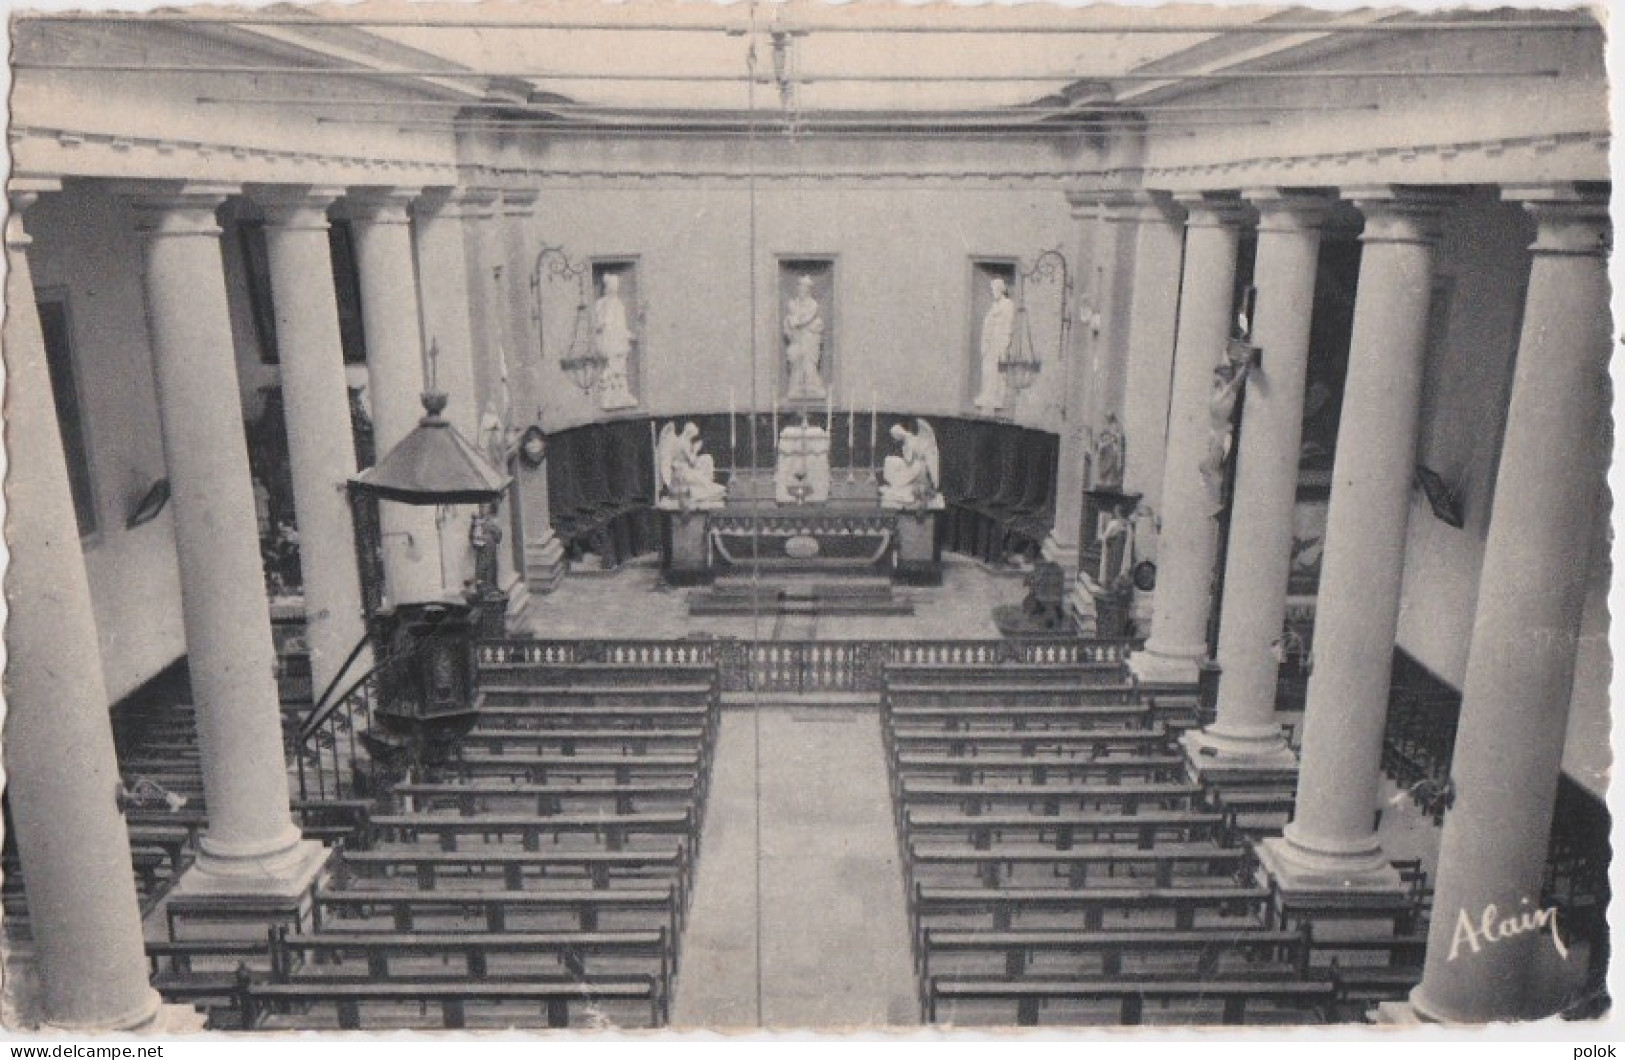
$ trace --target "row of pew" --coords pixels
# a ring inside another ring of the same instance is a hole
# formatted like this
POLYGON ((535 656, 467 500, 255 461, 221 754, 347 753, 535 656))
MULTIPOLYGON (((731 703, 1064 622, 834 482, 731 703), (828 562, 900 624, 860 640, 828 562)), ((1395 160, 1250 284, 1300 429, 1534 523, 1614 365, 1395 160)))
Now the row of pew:
POLYGON ((1241 793, 1227 806, 1190 779, 1177 739, 1189 715, 1156 707, 1117 664, 932 669, 888 668, 883 722, 924 1020, 930 1023, 963 1025, 1302 1024, 1356 1018, 1374 1001, 1403 995, 1420 960, 1420 934, 1329 944, 1315 939, 1309 919, 1281 916, 1278 898, 1258 874, 1249 839, 1277 809, 1278 792, 1241 793))
POLYGON ((313 895, 310 923, 288 922, 271 933, 269 973, 239 976, 234 1006, 242 1027, 259 1030, 617 1027, 644 1028, 664 1025, 694 876, 719 710, 715 665, 623 668, 486 664, 481 681, 485 702, 478 721, 446 758, 391 786, 388 804, 374 810, 366 843, 342 849, 313 895))

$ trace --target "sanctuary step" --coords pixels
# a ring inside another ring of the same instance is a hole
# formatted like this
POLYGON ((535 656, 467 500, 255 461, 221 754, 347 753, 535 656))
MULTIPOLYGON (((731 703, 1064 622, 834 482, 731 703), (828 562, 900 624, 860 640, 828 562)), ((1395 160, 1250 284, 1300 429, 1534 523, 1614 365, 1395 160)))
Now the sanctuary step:
POLYGON ((909 616, 915 613, 914 602, 896 594, 889 580, 870 578, 851 578, 836 582, 755 582, 745 579, 721 579, 709 589, 691 592, 688 596, 689 615, 735 616, 759 613, 822 616, 909 616))

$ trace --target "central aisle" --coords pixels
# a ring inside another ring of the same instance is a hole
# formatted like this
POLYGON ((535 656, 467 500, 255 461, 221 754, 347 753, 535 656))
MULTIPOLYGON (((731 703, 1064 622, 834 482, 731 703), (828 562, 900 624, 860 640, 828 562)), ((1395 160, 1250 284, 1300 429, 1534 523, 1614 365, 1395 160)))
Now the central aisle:
POLYGON ((674 993, 673 1026, 804 1028, 916 1025, 919 1017, 904 898, 877 707, 764 707, 725 710, 716 753, 695 891, 674 993))

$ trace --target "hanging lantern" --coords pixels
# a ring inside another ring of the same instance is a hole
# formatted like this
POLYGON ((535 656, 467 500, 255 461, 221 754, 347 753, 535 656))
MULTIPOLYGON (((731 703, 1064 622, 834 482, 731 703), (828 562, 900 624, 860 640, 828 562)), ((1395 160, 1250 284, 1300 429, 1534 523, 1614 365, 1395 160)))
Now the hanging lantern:
POLYGON ((584 289, 579 301, 571 343, 560 363, 561 368, 570 375, 576 384, 582 391, 591 393, 601 379, 608 358, 597 349, 591 314, 584 289))
POLYGON ((1018 307, 1016 320, 1010 345, 998 364, 998 368, 1007 386, 1016 391, 1023 391, 1031 387, 1041 370, 1042 366, 1033 345, 1027 308, 1024 299, 1018 307))

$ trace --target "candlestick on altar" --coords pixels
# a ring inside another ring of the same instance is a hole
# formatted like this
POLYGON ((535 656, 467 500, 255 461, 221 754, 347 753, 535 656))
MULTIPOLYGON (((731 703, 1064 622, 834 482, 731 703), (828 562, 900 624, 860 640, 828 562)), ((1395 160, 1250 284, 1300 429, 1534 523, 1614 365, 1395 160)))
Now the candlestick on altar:
POLYGON ((833 435, 833 386, 826 391, 826 434, 833 435))
POLYGON ((650 418, 649 425, 651 440, 651 450, 655 454, 654 465, 653 483, 654 491, 653 495, 656 501, 660 501, 661 487, 661 473, 659 465, 659 444, 655 421, 653 417, 650 418))
POLYGON ((877 390, 871 389, 871 421, 870 442, 871 470, 874 466, 875 452, 877 441, 877 390))
POLYGON ((772 440, 776 452, 776 447, 779 437, 779 410, 777 393, 775 392, 772 401, 772 440))
POLYGON ((855 473, 856 456, 854 443, 855 437, 854 433, 855 427, 855 405, 853 397, 852 389, 849 385, 848 392, 848 454, 849 458, 848 483, 856 482, 855 473))
POLYGON ((736 417, 735 390, 730 385, 729 394, 729 422, 730 444, 730 469, 737 466, 737 426, 736 417))

